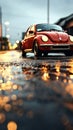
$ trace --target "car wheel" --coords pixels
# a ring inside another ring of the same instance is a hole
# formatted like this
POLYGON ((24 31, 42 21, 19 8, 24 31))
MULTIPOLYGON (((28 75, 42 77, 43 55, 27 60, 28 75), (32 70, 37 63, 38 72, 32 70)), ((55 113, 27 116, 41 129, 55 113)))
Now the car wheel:
POLYGON ((22 51, 22 57, 26 57, 26 51, 25 53, 23 49, 22 51))
POLYGON ((38 44, 39 43, 35 42, 34 47, 34 56, 37 57, 41 56, 42 53, 41 53, 39 49, 38 44))
POLYGON ((73 52, 72 51, 70 52, 65 52, 65 55, 68 56, 73 56, 73 52))
POLYGON ((47 57, 48 55, 48 53, 46 52, 44 52, 44 56, 47 57))

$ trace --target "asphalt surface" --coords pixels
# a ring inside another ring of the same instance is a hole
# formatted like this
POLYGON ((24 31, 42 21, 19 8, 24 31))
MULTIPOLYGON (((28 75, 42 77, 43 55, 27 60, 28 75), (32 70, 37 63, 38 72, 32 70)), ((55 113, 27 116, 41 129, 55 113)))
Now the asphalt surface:
POLYGON ((39 59, 34 59, 34 57, 29 55, 28 54, 27 58, 22 58, 21 56, 21 52, 13 51, 9 52, 3 53, 0 54, 0 130, 73 130, 73 57, 57 56, 53 57, 46 57, 48 58, 43 57, 39 59))

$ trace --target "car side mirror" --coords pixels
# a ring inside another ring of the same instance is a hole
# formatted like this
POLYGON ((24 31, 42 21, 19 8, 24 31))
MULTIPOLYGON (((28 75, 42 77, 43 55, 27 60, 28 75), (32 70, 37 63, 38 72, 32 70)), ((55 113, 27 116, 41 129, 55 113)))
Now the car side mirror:
POLYGON ((34 31, 30 30, 29 33, 30 34, 34 34, 34 31))
POLYGON ((64 30, 65 33, 67 33, 67 30, 64 30))

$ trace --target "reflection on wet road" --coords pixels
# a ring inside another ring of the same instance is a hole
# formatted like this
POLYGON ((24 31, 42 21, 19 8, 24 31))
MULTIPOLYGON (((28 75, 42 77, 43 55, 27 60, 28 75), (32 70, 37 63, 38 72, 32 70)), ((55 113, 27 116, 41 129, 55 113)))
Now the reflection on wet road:
POLYGON ((51 130, 73 130, 73 57, 58 56, 45 58, 45 57, 38 59, 34 59, 33 56, 25 58, 21 58, 21 52, 13 51, 1 54, 0 55, 0 130, 51 130))

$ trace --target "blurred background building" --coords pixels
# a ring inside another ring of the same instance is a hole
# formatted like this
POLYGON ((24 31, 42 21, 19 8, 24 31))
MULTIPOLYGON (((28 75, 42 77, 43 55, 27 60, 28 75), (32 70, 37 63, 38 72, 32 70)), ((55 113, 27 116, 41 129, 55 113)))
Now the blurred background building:
POLYGON ((55 23, 61 26, 66 32, 67 30, 67 33, 73 36, 73 14, 70 14, 69 16, 62 18, 61 18, 55 23))
POLYGON ((8 38, 2 36, 2 8, 0 6, 0 50, 8 50, 9 48, 9 43, 8 38))

